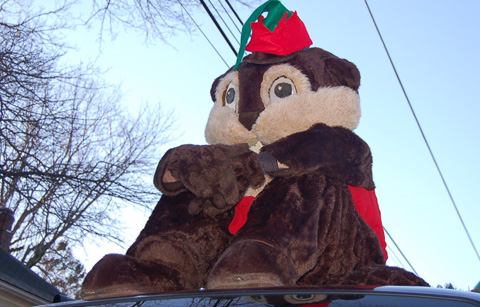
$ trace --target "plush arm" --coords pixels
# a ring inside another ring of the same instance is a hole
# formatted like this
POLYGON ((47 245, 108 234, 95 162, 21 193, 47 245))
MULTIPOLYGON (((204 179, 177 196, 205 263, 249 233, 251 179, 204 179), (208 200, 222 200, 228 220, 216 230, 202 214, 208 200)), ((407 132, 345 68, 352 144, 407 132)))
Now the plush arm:
POLYGON ((235 205, 249 186, 258 187, 264 182, 265 178, 258 159, 258 154, 250 151, 247 144, 238 144, 236 145, 185 145, 169 150, 159 162, 154 178, 154 184, 161 192, 168 196, 173 196, 186 191, 193 193, 199 200, 192 204, 189 209, 192 214, 196 214, 207 208, 211 214, 215 214, 227 210, 235 205))
POLYGON ((341 127, 331 127, 324 124, 316 124, 309 129, 289 136, 271 144, 264 146, 259 156, 260 162, 264 170, 271 176, 283 176, 287 177, 298 176, 313 172, 319 172, 329 177, 341 180, 349 185, 363 187, 370 190, 374 188, 372 176, 372 159, 369 147, 362 139, 348 129, 341 127))
POLYGON ((167 151, 161 159, 158 164, 155 173, 153 182, 155 187, 161 192, 165 195, 170 196, 174 196, 186 191, 188 190, 183 186, 181 182, 176 179, 167 168, 170 164, 175 158, 173 154, 177 148, 172 148, 167 151))

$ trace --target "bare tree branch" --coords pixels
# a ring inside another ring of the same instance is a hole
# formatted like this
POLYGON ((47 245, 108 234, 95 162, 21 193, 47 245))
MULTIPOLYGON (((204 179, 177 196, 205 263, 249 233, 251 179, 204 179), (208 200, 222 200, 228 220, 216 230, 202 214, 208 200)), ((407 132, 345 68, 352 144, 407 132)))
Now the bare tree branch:
MULTIPOLYGON (((141 33, 145 36, 147 40, 159 40, 167 44, 170 37, 180 32, 185 32, 190 33, 194 31, 194 24, 188 15, 185 14, 185 9, 191 11, 196 10, 201 7, 200 1, 182 0, 110 0, 106 1, 98 0, 93 0, 92 10, 87 22, 88 23, 99 21, 101 26, 100 36, 101 40, 104 32, 108 33, 111 37, 115 37, 119 29, 132 29, 141 33)), ((236 2, 244 6, 250 7, 253 4, 258 4, 260 0, 231 1, 236 2)))
POLYGON ((145 106, 135 117, 122 106, 119 88, 104 84, 98 70, 91 66, 61 66, 61 61, 68 49, 59 38, 57 30, 69 26, 61 20, 57 24, 51 20, 52 16, 66 15, 73 2, 65 1, 56 9, 31 11, 30 1, 4 0, 0 3, 0 133, 0 200, 2 205, 11 209, 15 214, 10 252, 29 267, 36 267, 41 271, 47 264, 41 260, 47 255, 52 255, 59 241, 69 242, 70 246, 82 243, 87 234, 110 239, 117 242, 122 240, 114 213, 126 206, 154 206, 159 196, 151 183, 151 177, 160 156, 160 147, 170 140, 169 133, 174 119, 171 113, 163 111, 160 105, 145 106))

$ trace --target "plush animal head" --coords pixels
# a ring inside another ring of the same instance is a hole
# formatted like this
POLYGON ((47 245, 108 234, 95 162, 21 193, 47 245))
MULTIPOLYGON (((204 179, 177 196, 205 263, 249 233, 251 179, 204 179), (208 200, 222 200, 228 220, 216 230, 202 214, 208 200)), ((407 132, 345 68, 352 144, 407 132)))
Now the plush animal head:
POLYGON ((212 86, 211 94, 214 105, 209 117, 205 133, 207 142, 211 144, 227 144, 248 143, 251 147, 259 142, 264 146, 294 133, 306 130, 316 123, 322 123, 332 126, 341 126, 352 130, 357 127, 360 116, 360 102, 358 94, 358 88, 360 84, 360 74, 355 65, 320 48, 311 48, 282 56, 255 52, 244 58, 236 70, 230 69, 215 80, 212 86))

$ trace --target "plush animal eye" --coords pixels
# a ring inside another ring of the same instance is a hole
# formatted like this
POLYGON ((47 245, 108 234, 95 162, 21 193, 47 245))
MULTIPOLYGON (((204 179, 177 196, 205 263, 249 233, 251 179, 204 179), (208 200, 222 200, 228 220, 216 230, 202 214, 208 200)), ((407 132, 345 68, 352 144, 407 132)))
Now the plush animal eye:
POLYGON ((273 103, 278 101, 284 98, 297 94, 295 86, 292 80, 284 76, 282 76, 274 81, 270 89, 270 102, 273 103))
POLYGON ((235 96, 235 89, 233 88, 229 88, 226 93, 226 97, 225 100, 227 104, 230 104, 234 102, 235 96))
POLYGON ((236 110, 238 98, 238 93, 236 85, 234 83, 230 83, 224 93, 224 105, 234 110, 236 110))
POLYGON ((282 82, 284 83, 278 83, 275 87, 274 92, 277 97, 282 98, 289 96, 292 94, 292 85, 288 83, 282 82))

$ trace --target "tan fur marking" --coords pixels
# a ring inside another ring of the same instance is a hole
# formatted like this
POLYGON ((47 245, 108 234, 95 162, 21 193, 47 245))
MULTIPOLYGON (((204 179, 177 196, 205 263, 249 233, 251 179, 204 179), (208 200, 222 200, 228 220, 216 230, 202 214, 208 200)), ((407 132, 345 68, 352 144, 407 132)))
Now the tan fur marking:
POLYGON ((249 147, 255 145, 258 141, 254 133, 246 129, 238 120, 237 114, 231 109, 216 103, 210 113, 205 132, 206 141, 210 144, 225 144, 230 145, 242 143, 248 143, 249 147))
POLYGON ((351 130, 355 129, 358 124, 360 116, 360 102, 358 94, 350 88, 341 86, 339 87, 321 88, 316 92, 309 91, 300 95, 285 98, 282 102, 269 105, 260 115, 252 129, 262 144, 269 144, 294 133, 304 131, 317 123, 324 123, 330 126, 341 126, 351 130))
POLYGON ((271 87, 275 80, 282 76, 284 76, 292 80, 295 86, 298 95, 305 93, 310 90, 311 86, 309 81, 306 76, 294 67, 288 64, 279 64, 271 67, 265 72, 261 86, 261 96, 263 103, 267 108, 270 103, 270 91, 271 87))
POLYGON ((216 91, 216 102, 210 114, 205 133, 206 139, 209 144, 228 144, 247 143, 252 147, 259 141, 264 145, 272 143, 291 134, 309 129, 313 124, 322 123, 332 126, 341 126, 353 131, 357 126, 361 115, 360 106, 360 100, 357 92, 347 87, 341 86, 336 87, 320 88, 315 92, 311 91, 310 83, 307 77, 296 68, 288 64, 279 64, 271 67, 265 72, 261 87, 261 99, 266 107, 257 120, 250 131, 243 126, 238 120, 238 116, 234 110, 224 106, 222 101, 223 93, 231 82, 238 82, 238 72, 229 73, 221 80, 216 91), (270 87, 281 75, 293 80, 297 94, 282 99, 274 103, 270 103, 270 87))

